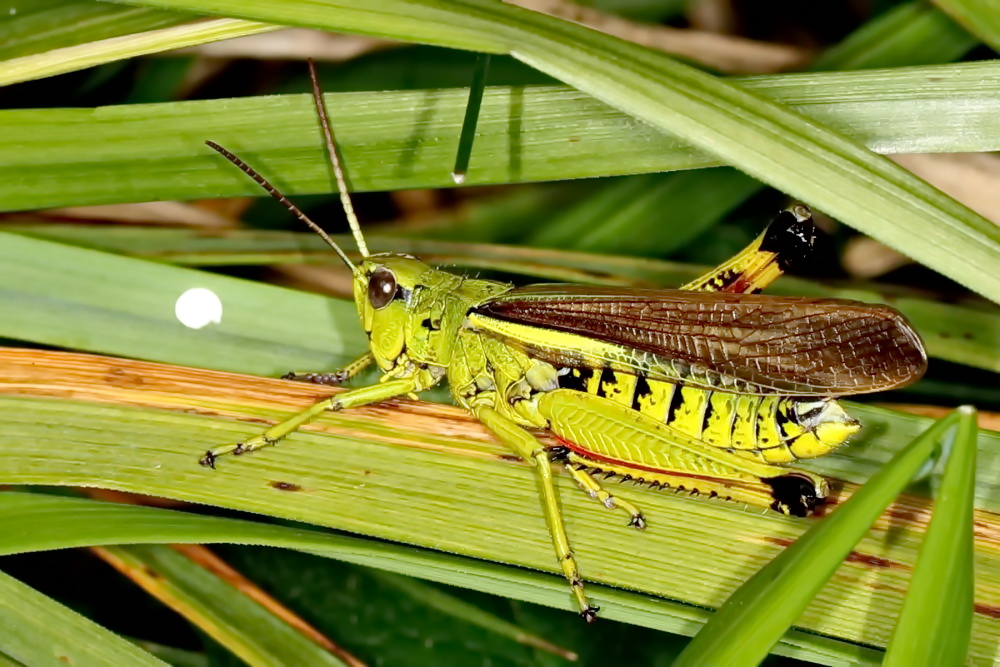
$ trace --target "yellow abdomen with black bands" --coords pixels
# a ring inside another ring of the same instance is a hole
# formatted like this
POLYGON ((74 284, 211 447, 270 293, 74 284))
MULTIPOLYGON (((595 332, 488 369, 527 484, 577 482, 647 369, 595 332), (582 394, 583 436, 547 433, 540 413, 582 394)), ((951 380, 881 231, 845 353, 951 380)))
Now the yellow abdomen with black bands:
POLYGON ((772 395, 756 396, 705 390, 649 379, 642 375, 624 373, 610 369, 568 368, 559 371, 559 387, 576 390, 607 399, 635 410, 679 432, 713 446, 767 463, 786 463, 801 459, 823 456, 843 443, 861 427, 835 400, 772 395))

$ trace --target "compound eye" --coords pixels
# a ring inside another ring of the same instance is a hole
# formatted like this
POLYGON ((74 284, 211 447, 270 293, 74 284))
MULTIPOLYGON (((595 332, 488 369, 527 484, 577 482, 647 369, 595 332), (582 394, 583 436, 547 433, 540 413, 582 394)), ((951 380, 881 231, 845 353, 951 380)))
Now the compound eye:
POLYGON ((384 267, 378 267, 370 276, 368 287, 368 299, 371 305, 376 309, 381 309, 390 303, 393 299, 397 290, 397 283, 394 275, 391 271, 384 267))

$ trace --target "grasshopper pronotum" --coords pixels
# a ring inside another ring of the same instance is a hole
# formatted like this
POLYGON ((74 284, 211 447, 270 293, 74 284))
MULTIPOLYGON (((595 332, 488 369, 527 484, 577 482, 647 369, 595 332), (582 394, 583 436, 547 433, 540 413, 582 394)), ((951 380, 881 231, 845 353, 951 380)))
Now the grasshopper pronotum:
POLYGON ((341 410, 425 390, 448 378, 453 398, 538 472, 543 506, 558 561, 586 621, 595 620, 597 608, 589 604, 562 520, 553 482, 552 462, 560 462, 590 498, 629 514, 629 525, 642 530, 646 520, 635 506, 604 491, 591 473, 615 474, 651 485, 765 506, 787 514, 807 516, 828 496, 827 480, 815 474, 778 465, 830 452, 861 427, 835 399, 840 396, 889 389, 915 381, 923 374, 927 361, 920 339, 902 315, 890 307, 843 300, 765 296, 756 294, 781 274, 789 262, 810 251, 814 236, 808 209, 799 205, 781 213, 760 237, 729 262, 679 290, 648 290, 562 285, 515 286, 495 281, 471 279, 435 269, 409 255, 369 254, 349 197, 315 72, 311 70, 314 99, 344 206, 363 260, 357 265, 317 226, 242 160, 213 142, 207 143, 241 169, 326 240, 352 270, 354 297, 370 349, 340 372, 308 374, 298 379, 338 385, 374 362, 384 374, 379 383, 342 392, 240 444, 209 450, 200 461, 213 468, 219 455, 246 453, 274 443, 327 410, 341 410), (562 444, 556 448, 543 448, 530 429, 548 429, 562 444))

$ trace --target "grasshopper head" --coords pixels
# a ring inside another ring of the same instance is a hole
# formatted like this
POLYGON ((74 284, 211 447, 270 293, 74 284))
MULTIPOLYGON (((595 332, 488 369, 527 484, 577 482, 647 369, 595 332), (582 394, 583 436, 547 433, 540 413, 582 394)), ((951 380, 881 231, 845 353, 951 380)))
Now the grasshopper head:
POLYGON ((429 266, 409 255, 383 253, 365 257, 355 273, 353 287, 354 297, 362 325, 369 338, 371 351, 377 364, 385 371, 393 368, 397 359, 406 349, 407 324, 409 316, 408 309, 415 291, 426 284, 430 276, 437 272, 429 266))

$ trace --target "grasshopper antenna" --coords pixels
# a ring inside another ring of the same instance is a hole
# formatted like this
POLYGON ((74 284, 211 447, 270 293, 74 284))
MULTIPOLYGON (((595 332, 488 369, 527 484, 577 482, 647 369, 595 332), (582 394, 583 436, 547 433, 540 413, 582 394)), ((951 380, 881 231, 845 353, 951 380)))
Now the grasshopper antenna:
POLYGON ((318 80, 315 66, 312 59, 308 59, 308 64, 314 101, 324 135, 326 147, 329 155, 331 165, 335 176, 342 205, 361 255, 366 258, 370 254, 354 209, 342 167, 338 155, 334 136, 318 80))
POLYGON ((350 260, 346 254, 320 226, 314 222, 302 211, 279 191, 267 180, 240 158, 234 154, 213 141, 207 140, 206 145, 218 152, 252 179, 288 210, 314 231, 329 245, 333 248, 355 275, 358 271, 358 267, 350 260))

